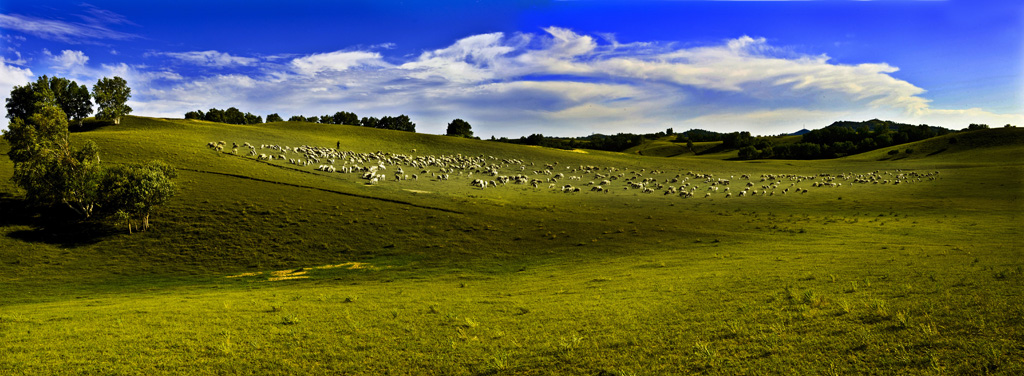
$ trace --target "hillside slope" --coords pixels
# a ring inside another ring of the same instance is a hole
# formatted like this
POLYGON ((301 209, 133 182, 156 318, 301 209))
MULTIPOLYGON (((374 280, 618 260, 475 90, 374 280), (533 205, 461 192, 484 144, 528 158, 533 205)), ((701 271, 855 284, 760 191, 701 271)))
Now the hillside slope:
POLYGON ((852 160, 900 160, 904 159, 915 160, 925 159, 985 163, 996 161, 1014 164, 1021 163, 1024 157, 1020 153, 1021 146, 1024 145, 1024 128, 995 128, 991 129, 958 132, 901 145, 884 148, 848 157, 852 160))
POLYGON ((1020 296, 1024 293, 1019 222, 1024 211, 1024 146, 1018 129, 959 134, 953 146, 947 137, 901 146, 896 159, 885 152, 831 160, 728 160, 728 153, 663 158, 624 153, 561 150, 347 126, 287 122, 251 126, 130 117, 121 124, 74 134, 75 141, 95 140, 106 165, 161 159, 179 168, 179 194, 153 212, 150 231, 129 235, 119 224, 46 219, 25 206, 9 179, 13 165, 0 156, 0 357, 0 374, 366 374, 526 375, 631 374, 775 374, 793 369, 816 374, 1020 373, 1024 371, 1020 296), (362 177, 370 172, 387 177, 375 184, 362 177), (320 164, 359 172, 324 172, 320 164), (245 142, 269 159, 250 157, 245 142), (207 145, 219 140, 228 146, 218 152, 207 145))

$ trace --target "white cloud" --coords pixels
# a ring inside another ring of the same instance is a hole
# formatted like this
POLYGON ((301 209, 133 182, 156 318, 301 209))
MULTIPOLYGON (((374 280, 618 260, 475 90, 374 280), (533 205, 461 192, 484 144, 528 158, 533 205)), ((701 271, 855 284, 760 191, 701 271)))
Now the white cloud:
POLYGON ((383 61, 381 55, 375 52, 355 51, 337 51, 326 53, 309 55, 304 57, 298 58, 291 61, 291 66, 294 71, 303 75, 310 76, 326 72, 342 72, 357 67, 386 67, 390 65, 383 61))
MULTIPOLYGON (((4 99, 8 98, 11 91, 15 86, 20 86, 34 80, 35 76, 31 70, 26 68, 20 68, 10 63, 13 63, 0 55, 0 91, 4 99)), ((6 118, 6 106, 0 109, 0 121, 5 129, 8 122, 6 118)))
POLYGON ((165 56, 186 62, 198 65, 212 67, 252 66, 260 60, 255 58, 236 56, 226 53, 213 50, 205 51, 171 52, 151 53, 146 55, 153 56, 165 56))
POLYGON ((613 35, 590 36, 554 26, 537 33, 492 33, 468 36, 444 48, 425 51, 412 57, 384 59, 378 45, 365 50, 345 50, 300 56, 280 55, 249 58, 215 50, 160 54, 201 65, 222 67, 218 74, 184 77, 172 71, 117 64, 89 70, 85 55, 62 51, 61 61, 80 68, 79 75, 94 82, 98 77, 117 75, 126 78, 133 89, 132 105, 136 113, 155 116, 178 116, 195 109, 236 107, 257 114, 318 115, 350 110, 362 116, 410 114, 421 132, 442 133, 446 123, 457 117, 471 121, 477 134, 516 137, 533 133, 552 135, 585 135, 593 133, 654 132, 670 127, 680 130, 699 128, 721 131, 749 130, 757 134, 787 133, 803 128, 818 128, 837 120, 889 119, 916 124, 925 123, 959 129, 972 122, 1024 124, 1020 114, 995 114, 983 109, 956 110, 932 108, 923 88, 892 76, 899 68, 886 63, 838 64, 825 55, 802 54, 770 44, 766 39, 744 36, 710 45, 681 47, 661 42, 618 42, 613 35))
POLYGON ((62 50, 60 55, 52 55, 49 51, 44 49, 44 54, 50 57, 53 64, 52 67, 60 72, 66 73, 83 69, 90 58, 81 51, 62 50))
POLYGON ((471 36, 460 40, 448 48, 425 52, 416 60, 402 65, 399 68, 410 71, 409 76, 414 78, 425 79, 437 78, 449 81, 464 83, 484 81, 495 78, 499 72, 496 68, 500 58, 509 53, 514 51, 516 47, 505 45, 503 32, 471 36))

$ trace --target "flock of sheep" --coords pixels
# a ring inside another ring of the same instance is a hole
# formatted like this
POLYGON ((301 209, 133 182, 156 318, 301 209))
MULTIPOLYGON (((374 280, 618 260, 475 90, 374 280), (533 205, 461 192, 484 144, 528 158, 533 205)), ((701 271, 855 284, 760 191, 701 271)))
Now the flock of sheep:
MULTIPOLYGON (((565 193, 631 191, 649 194, 659 193, 687 198, 699 196, 706 198, 723 197, 767 196, 809 193, 808 188, 838 188, 855 184, 903 184, 934 180, 940 172, 876 171, 858 174, 853 173, 808 175, 786 174, 773 174, 729 176, 717 176, 707 173, 682 172, 674 174, 658 170, 587 166, 562 166, 557 162, 539 165, 516 159, 497 158, 492 156, 424 155, 417 156, 384 152, 362 153, 304 145, 296 147, 263 144, 258 147, 245 141, 242 145, 233 142, 229 153, 239 155, 239 149, 247 150, 244 154, 262 161, 279 161, 300 167, 314 166, 314 170, 329 173, 357 174, 369 184, 374 185, 387 181, 417 180, 421 178, 447 182, 454 177, 465 177, 474 188, 485 189, 514 185, 565 193)), ((227 145, 225 141, 209 142, 210 149, 223 152, 227 145)))

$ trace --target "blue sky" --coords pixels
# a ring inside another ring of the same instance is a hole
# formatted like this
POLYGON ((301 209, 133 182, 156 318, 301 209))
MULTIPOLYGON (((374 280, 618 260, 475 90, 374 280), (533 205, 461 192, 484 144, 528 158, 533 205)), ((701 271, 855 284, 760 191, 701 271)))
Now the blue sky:
POLYGON ((887 119, 961 129, 971 122, 1024 125, 1024 4, 1019 1, 842 1, 400 1, 110 1, 72 2, 44 1, 0 2, 0 94, 45 74, 61 76, 92 85, 99 77, 122 76, 133 89, 132 107, 139 116, 180 117, 189 110, 234 107, 257 114, 320 115, 349 110, 361 116, 410 115, 420 132, 441 133, 454 117, 470 121, 477 136, 516 137, 533 133, 562 136, 700 128, 721 131, 749 130, 756 134, 774 134, 824 126, 836 120, 887 119))

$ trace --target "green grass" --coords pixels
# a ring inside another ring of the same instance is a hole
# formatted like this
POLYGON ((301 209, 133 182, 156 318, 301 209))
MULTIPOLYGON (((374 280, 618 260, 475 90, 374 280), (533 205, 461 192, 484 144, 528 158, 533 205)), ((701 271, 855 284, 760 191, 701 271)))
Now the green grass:
MULTIPOLYGON (((250 126, 130 117, 124 123, 74 135, 98 142, 105 164, 162 159, 180 168, 179 194, 153 214, 151 231, 130 235, 114 227, 44 221, 19 206, 19 194, 5 177, 0 184, 0 373, 27 374, 465 374, 474 375, 621 374, 1018 374, 1024 371, 1024 311, 1020 230, 1024 170, 1022 132, 1016 129, 972 132, 905 145, 895 159, 885 149, 848 158, 819 161, 730 161, 722 154, 660 158, 627 153, 577 152, 354 127, 292 123, 250 126), (557 169, 597 166, 636 170, 659 181, 692 171, 732 179, 732 191, 741 191, 747 173, 760 191, 760 174, 807 175, 901 171, 940 172, 937 179, 905 184, 847 184, 834 188, 814 188, 809 180, 797 184, 805 194, 703 199, 704 184, 691 199, 622 189, 621 179, 606 193, 588 191, 594 174, 574 173, 581 181, 558 181, 585 188, 575 195, 517 185, 480 190, 469 185, 469 176, 453 176, 451 181, 387 181, 371 187, 353 175, 321 173, 275 161, 267 163, 209 150, 207 141, 335 147, 345 150, 430 155, 481 155, 524 160, 526 171, 502 170, 502 174, 532 173, 558 161, 557 169)), ((0 176, 10 176, 11 161, 0 157, 0 176)))

